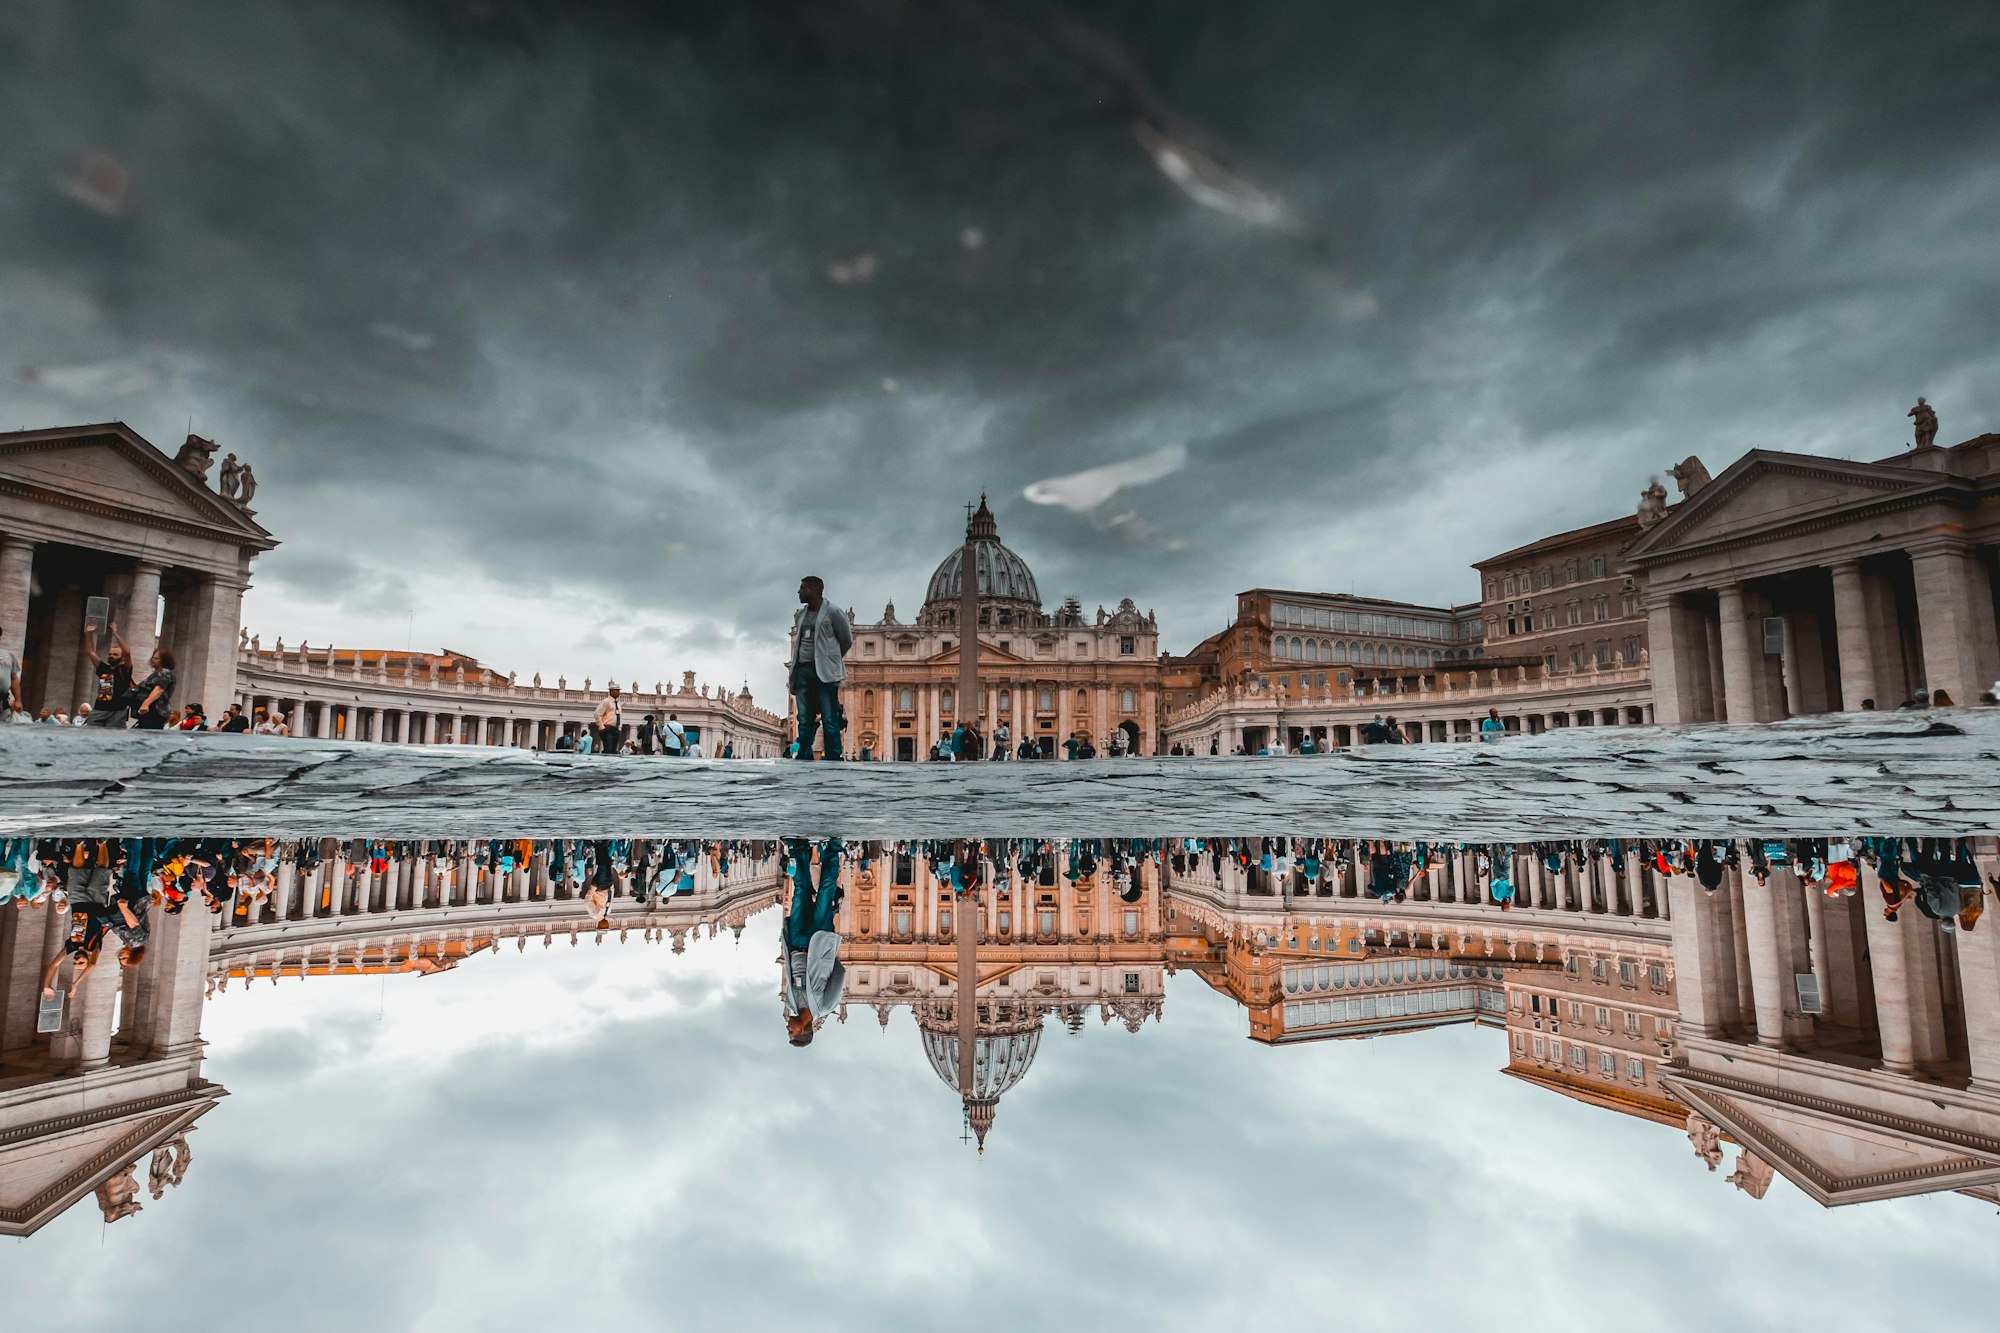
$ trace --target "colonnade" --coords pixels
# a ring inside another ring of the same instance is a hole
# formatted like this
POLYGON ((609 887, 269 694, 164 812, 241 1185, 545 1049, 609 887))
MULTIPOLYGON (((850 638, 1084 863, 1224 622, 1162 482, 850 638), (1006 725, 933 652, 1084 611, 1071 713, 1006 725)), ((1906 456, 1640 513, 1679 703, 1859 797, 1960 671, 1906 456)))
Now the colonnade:
POLYGON ((1819 712, 1897 707, 1919 689, 1945 692, 1955 704, 1971 704, 2000 674, 2000 633, 1997 629, 1991 549, 1946 536, 1931 536, 1906 548, 1699 588, 1651 588, 1646 595, 1658 717, 1664 725, 1713 721, 1760 722, 1819 712))
MULTIPOLYGON (((1927 1078, 2000 1094, 2000 932, 1991 928, 1947 931, 1906 900, 1890 921, 1875 867, 1859 862, 1856 894, 1831 898, 1789 869, 1772 868, 1762 884, 1747 860, 1726 865, 1722 886, 1711 893, 1684 875, 1671 878, 1675 950, 1680 969, 1683 1021, 1691 1036, 1814 1055, 1845 1064, 1861 1063, 1890 1074, 1927 1078)), ((1976 860, 1984 880, 2000 876, 2000 855, 1992 838, 1980 838, 1976 860)))

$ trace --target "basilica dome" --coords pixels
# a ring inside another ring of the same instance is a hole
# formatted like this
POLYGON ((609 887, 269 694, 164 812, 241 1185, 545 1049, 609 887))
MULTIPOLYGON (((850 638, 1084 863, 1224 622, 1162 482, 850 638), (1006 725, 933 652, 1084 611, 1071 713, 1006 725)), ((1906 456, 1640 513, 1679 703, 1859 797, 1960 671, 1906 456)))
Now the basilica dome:
MULTIPOLYGON (((971 1089, 961 1097, 967 1122, 976 1136, 981 1153, 1001 1096, 1024 1078, 1038 1049, 1042 1019, 1040 1012, 1026 1011, 1003 1015, 998 1023, 981 1021, 974 1040, 971 1089)), ((919 1014, 918 1023, 926 1057, 936 1076, 955 1092, 959 1092, 959 1036, 951 1014, 941 1011, 933 1014, 919 1014)))
MULTIPOLYGON (((995 521, 983 498, 967 529, 974 548, 977 594, 980 599, 1023 603, 1039 611, 1042 602, 1033 574, 1023 559, 1000 542, 995 521)), ((925 598, 926 606, 942 603, 956 605, 962 593, 963 547, 955 548, 942 560, 930 579, 925 598)))

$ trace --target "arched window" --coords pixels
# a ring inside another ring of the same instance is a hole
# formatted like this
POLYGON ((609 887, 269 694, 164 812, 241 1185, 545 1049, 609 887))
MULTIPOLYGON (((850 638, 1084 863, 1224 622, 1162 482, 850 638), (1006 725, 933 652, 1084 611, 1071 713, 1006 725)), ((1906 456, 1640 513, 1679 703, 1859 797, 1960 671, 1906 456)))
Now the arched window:
POLYGON ((1010 713, 1012 700, 1011 691, 1003 690, 999 693, 998 710, 1003 713, 1010 713))
POLYGON ((1362 664, 1371 665, 1375 664, 1375 650, 1373 644, 1364 644, 1361 651, 1361 658, 1362 664))
POLYGON ((1129 714, 1135 710, 1135 698, 1134 691, 1128 687, 1121 691, 1121 711, 1129 714))
POLYGON ((1079 688, 1076 695, 1076 702, 1079 708, 1087 706, 1088 700, 1087 690, 1079 688))
POLYGON ((941 691, 940 702, 941 711, 954 711, 954 692, 948 688, 941 691))
POLYGON ((1431 665, 1432 653, 1427 649, 1420 649, 1418 652, 1418 666, 1427 667, 1431 665))
POLYGON ((864 692, 863 705, 862 710, 864 714, 873 714, 875 710, 875 692, 871 689, 864 692))
POLYGON ((1395 666, 1400 666, 1404 665, 1404 656, 1402 648, 1399 645, 1391 648, 1391 664, 1395 666))
POLYGON ((1319 644, 1317 640, 1307 640, 1305 644, 1305 661, 1315 662, 1319 661, 1319 644))
POLYGON ((1345 641, 1340 641, 1335 644, 1335 661, 1346 662, 1350 661, 1350 645, 1345 641))

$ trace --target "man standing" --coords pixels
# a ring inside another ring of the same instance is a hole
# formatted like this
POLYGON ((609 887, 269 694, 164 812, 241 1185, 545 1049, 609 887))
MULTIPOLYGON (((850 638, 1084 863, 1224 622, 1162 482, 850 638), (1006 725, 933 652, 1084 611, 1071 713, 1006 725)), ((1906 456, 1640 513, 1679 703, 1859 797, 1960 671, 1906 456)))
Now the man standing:
POLYGON ((995 724, 994 737, 993 759, 1003 761, 1010 758, 1009 746, 1011 738, 1010 729, 1006 721, 1002 720, 995 724))
POLYGON ((823 725, 825 732, 824 757, 828 760, 841 760, 841 715, 838 692, 840 681, 844 679, 844 657, 852 644, 851 624, 845 613, 825 599, 823 580, 815 575, 804 577, 797 592, 802 607, 795 613, 789 669, 790 685, 798 717, 798 760, 812 760, 814 735, 823 725))
POLYGON ((660 730, 659 737, 663 752, 668 757, 683 757, 686 750, 686 735, 684 726, 678 721, 677 712, 670 712, 667 720, 660 730))
POLYGON ((598 704, 594 717, 597 751, 606 754, 618 754, 622 743, 622 729, 620 719, 620 688, 615 680, 609 684, 607 697, 598 704))
POLYGON ((1480 741, 1491 742, 1500 739, 1505 733, 1505 726, 1498 713, 1496 708, 1490 708, 1487 717, 1480 722, 1480 741))
POLYGON ((842 938, 834 931, 840 894, 839 871, 844 845, 838 837, 826 839, 819 847, 820 864, 816 887, 812 869, 812 845, 804 839, 787 839, 786 852, 791 863, 792 899, 783 924, 783 1002, 789 1039, 794 1046, 810 1045, 818 1025, 838 1011, 846 974, 838 956, 842 938))
POLYGON ((655 714, 650 712, 646 714, 636 733, 638 753, 649 756, 655 753, 657 729, 655 714))
POLYGON ((130 716, 133 672, 128 650, 114 623, 106 625, 111 644, 101 659, 97 652, 95 627, 86 621, 83 633, 83 645, 86 656, 91 661, 96 683, 94 705, 85 725, 96 727, 123 727, 130 716))
POLYGON ((250 731, 251 721, 244 715, 240 704, 232 703, 226 710, 223 719, 212 729, 220 733, 238 734, 250 731))

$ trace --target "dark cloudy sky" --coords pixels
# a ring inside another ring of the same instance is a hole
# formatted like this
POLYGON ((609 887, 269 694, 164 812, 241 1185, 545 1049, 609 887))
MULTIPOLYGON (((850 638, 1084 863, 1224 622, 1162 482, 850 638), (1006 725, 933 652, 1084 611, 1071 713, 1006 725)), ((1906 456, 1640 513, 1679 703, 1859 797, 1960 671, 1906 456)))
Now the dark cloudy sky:
POLYGON ((786 1046, 777 994, 775 912, 676 958, 659 945, 504 948, 442 976, 238 983, 207 1004, 205 1073, 231 1091, 189 1139, 195 1157, 184 1184, 107 1229, 88 1198, 32 1239, 0 1244, 0 1315, 17 1328, 207 1333, 244 1315, 283 1329, 856 1329, 887 1333, 945 1328, 1492 1330, 1967 1330, 1991 1328, 1991 1207, 1953 1194, 1824 1211, 1781 1179, 1757 1202, 1703 1169, 1682 1133, 1575 1102, 1506 1077, 1502 1034, 1462 1027, 1403 1037, 1270 1048, 1247 1041, 1244 1011, 1186 972, 1168 982, 1164 1016, 1135 1035, 1091 1017, 1078 1038, 1048 1024, 1028 1075, 1002 1101, 984 1158, 960 1141, 958 1098, 930 1070, 907 1010, 883 1028, 862 1008, 800 1052, 786 1046))
POLYGON ((1352 5, 1316 0, 811 0, 718 3, 11 1, 0 23, 0 424, 125 419, 171 451, 189 422, 255 464, 261 515, 286 544, 262 563, 245 615, 267 638, 458 647, 519 671, 748 679, 769 700, 796 574, 813 568, 862 613, 913 608, 981 487, 1048 597, 1157 607, 1172 650, 1219 627, 1242 586, 1311 586, 1441 602, 1472 597, 1471 559, 1627 508, 1650 476, 1693 451, 1718 468, 1753 445, 1880 457, 1908 439, 1907 406, 1927 393, 1952 441, 2000 425, 2000 10, 1982 4, 1352 5), (1025 498, 1033 483, 1137 460, 1125 488, 1054 487, 1025 498))

